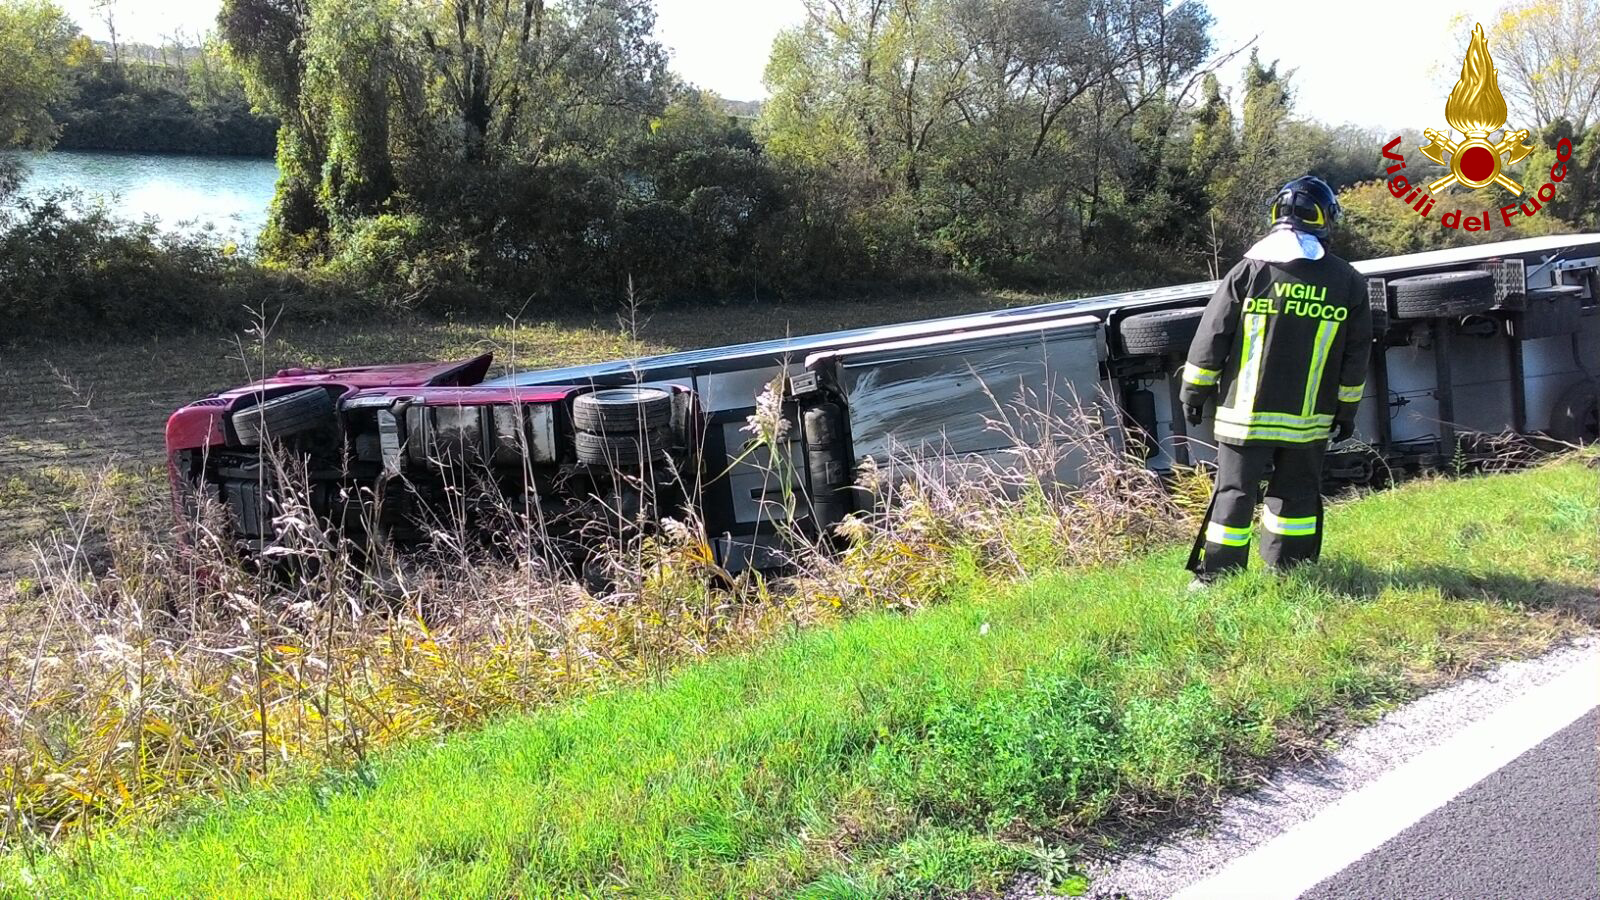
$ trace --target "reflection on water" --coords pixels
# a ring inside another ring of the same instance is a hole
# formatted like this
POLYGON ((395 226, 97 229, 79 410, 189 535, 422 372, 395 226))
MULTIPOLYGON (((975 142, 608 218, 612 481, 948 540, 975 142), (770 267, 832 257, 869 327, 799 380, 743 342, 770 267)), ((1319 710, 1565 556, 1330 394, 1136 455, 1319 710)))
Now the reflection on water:
POLYGON ((188 230, 211 228, 234 239, 253 240, 264 226, 277 175, 274 162, 268 159, 60 151, 20 155, 29 169, 20 192, 31 197, 62 190, 78 191, 86 201, 105 204, 118 217, 138 220, 153 216, 163 227, 188 230))

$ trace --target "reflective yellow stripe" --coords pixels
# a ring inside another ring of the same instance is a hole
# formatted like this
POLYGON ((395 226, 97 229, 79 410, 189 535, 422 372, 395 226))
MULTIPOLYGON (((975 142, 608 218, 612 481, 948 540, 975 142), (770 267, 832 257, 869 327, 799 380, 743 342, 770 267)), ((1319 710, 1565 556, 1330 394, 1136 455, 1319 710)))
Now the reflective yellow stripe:
POLYGON ((1267 318, 1265 314, 1254 313, 1243 316, 1242 341, 1240 372, 1232 407, 1247 413, 1253 410, 1260 380, 1265 332, 1267 318))
POLYGON ((1268 510, 1263 510, 1263 525, 1269 531, 1284 536, 1308 536, 1316 534, 1318 523, 1317 516, 1303 517, 1280 517, 1268 510))
POLYGON ((1230 527, 1217 522, 1210 522, 1207 526, 1207 538, 1208 542, 1224 546, 1245 546, 1249 544, 1251 537, 1250 526, 1239 528, 1230 527))
POLYGON ((1305 429, 1295 429, 1282 426, 1258 424, 1249 425, 1226 422, 1219 420, 1214 425, 1214 436, 1220 439, 1243 440, 1273 440, 1291 443, 1310 443, 1318 441, 1327 440, 1330 434, 1330 426, 1322 426, 1305 429))
POLYGON ((1263 425, 1300 430, 1330 427, 1335 419, 1331 414, 1317 414, 1306 416, 1288 413, 1264 412, 1244 412, 1228 407, 1220 407, 1217 412, 1217 420, 1238 425, 1263 425))
POLYGON ((1312 357, 1308 372, 1302 411, 1302 415, 1311 416, 1315 409, 1330 349, 1340 326, 1338 322, 1324 319, 1320 324, 1316 333, 1312 357))
POLYGON ((1350 403, 1358 403, 1362 398, 1364 393, 1365 383, 1352 386, 1341 386, 1339 389, 1338 398, 1341 402, 1350 403))
POLYGON ((1198 386, 1215 386, 1221 374, 1220 370, 1214 370, 1202 368, 1191 363, 1187 363, 1184 370, 1183 378, 1187 383, 1198 386))

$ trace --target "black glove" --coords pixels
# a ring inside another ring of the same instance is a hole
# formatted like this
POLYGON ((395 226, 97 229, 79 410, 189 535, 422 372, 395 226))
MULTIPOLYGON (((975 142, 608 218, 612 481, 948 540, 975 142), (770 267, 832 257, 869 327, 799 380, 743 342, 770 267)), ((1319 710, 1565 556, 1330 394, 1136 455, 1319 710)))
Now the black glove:
POLYGON ((1331 437, 1333 442, 1342 442, 1352 437, 1355 429, 1354 421, 1341 419, 1334 422, 1331 437))
POLYGON ((1185 403, 1183 406, 1186 422, 1192 427, 1197 427, 1202 424, 1204 416, 1203 406, 1193 405, 1185 403))

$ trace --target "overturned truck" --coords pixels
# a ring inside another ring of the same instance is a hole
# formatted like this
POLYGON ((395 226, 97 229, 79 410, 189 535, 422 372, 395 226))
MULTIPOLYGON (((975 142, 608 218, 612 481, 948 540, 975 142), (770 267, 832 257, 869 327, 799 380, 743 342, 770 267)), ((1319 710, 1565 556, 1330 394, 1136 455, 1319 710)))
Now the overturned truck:
MULTIPOLYGON (((511 375, 486 382, 492 360, 287 371, 188 405, 171 415, 165 436, 176 511, 189 518, 203 497, 221 506, 234 539, 249 554, 275 538, 285 456, 296 461, 302 496, 323 527, 368 541, 421 542, 448 520, 493 533, 509 513, 539 523, 550 552, 580 566, 596 535, 642 506, 696 508, 720 564, 731 571, 774 564, 794 532, 822 535, 866 500, 852 488, 858 467, 909 453, 1002 463, 1028 431, 992 427, 1010 397, 1065 398, 1088 405, 1111 441, 1161 470, 1209 461, 1210 432, 1187 434, 1177 399, 1177 376, 1214 281, 1056 302, 1000 311, 511 375), (746 426, 760 395, 777 385, 766 401, 789 423, 778 442, 751 448, 746 426), (495 494, 499 515, 476 511, 473 497, 495 494), (792 474, 792 484, 773 479, 774 466, 792 474), (799 502, 773 503, 778 491, 799 502)), ((1328 484, 1371 483, 1390 474, 1452 466, 1485 451, 1489 436, 1520 435, 1577 444, 1600 437, 1600 235, 1551 236, 1366 261, 1355 265, 1368 279, 1374 323, 1371 370, 1354 440, 1329 449, 1328 484)))

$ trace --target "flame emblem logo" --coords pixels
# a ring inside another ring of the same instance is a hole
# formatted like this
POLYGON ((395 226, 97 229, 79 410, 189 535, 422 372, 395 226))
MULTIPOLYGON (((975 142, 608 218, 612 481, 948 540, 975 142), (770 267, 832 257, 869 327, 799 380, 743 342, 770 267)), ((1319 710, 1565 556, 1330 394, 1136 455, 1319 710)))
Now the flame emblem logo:
POLYGON ((1482 27, 1479 23, 1475 28, 1463 63, 1460 77, 1446 104, 1445 117, 1451 127, 1465 136, 1458 144, 1450 135, 1431 128, 1424 131, 1424 137, 1431 142, 1420 149, 1422 153, 1437 164, 1449 166, 1450 173, 1428 185, 1429 192, 1436 192, 1457 183, 1474 190, 1497 184, 1515 196, 1524 194, 1523 186, 1507 176, 1504 169, 1519 162, 1534 150, 1524 143, 1529 135, 1526 129, 1513 131, 1504 128, 1507 115, 1507 104, 1498 86, 1497 73, 1482 27), (1503 129, 1499 142, 1491 141, 1491 133, 1503 129))

